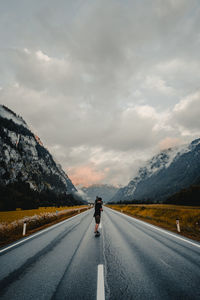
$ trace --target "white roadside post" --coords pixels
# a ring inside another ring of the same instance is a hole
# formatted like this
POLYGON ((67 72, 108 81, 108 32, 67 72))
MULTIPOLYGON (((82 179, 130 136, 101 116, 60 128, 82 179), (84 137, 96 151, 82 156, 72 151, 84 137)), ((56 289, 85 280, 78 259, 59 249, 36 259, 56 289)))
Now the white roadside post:
POLYGON ((177 231, 180 232, 180 225, 179 218, 176 219, 177 231))
POLYGON ((23 227, 23 236, 27 235, 26 234, 26 222, 24 222, 23 227))

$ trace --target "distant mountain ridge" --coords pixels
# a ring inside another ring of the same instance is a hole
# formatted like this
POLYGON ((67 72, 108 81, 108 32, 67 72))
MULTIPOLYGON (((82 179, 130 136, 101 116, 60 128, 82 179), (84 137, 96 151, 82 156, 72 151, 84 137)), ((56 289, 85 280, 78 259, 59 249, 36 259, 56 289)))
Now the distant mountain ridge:
POLYGON ((116 187, 112 185, 104 184, 95 184, 88 187, 82 187, 81 189, 87 196, 88 201, 93 202, 95 201, 96 197, 97 196, 101 197, 103 201, 103 202, 107 202, 115 195, 119 188, 116 187))
POLYGON ((120 189, 110 201, 116 202, 121 201, 130 201, 134 199, 140 201, 145 201, 162 202, 175 193, 181 190, 199 182, 200 176, 200 139, 196 139, 189 144, 178 147, 168 149, 156 155, 146 163, 144 167, 140 168, 136 176, 130 181, 128 185, 120 189))
POLYGON ((52 192, 56 195, 69 195, 76 191, 76 189, 67 175, 62 169, 60 165, 55 162, 52 156, 42 143, 38 137, 32 133, 25 121, 8 108, 0 104, 0 186, 6 186, 12 184, 19 183, 19 182, 28 184, 31 190, 38 192, 52 192))

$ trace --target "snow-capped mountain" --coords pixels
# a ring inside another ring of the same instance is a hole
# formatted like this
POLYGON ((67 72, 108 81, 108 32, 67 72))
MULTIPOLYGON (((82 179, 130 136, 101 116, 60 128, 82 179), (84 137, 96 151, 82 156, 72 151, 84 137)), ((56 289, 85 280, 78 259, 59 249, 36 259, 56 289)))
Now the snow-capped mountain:
POLYGON ((128 185, 120 189, 111 200, 112 202, 135 200, 147 201, 148 200, 161 202, 165 200, 170 196, 184 188, 187 188, 191 185, 199 182, 200 176, 200 138, 187 145, 183 145, 179 147, 171 148, 164 151, 155 156, 146 163, 146 165, 140 168, 136 176, 130 181, 128 185))
POLYGON ((51 191, 57 194, 70 194, 77 190, 76 189, 67 175, 62 169, 60 165, 55 162, 52 156, 44 146, 39 138, 31 132, 27 124, 22 118, 6 107, 0 104, 0 185, 8 185, 17 182, 23 182, 28 183, 31 189, 38 192, 47 191, 51 191))
POLYGON ((95 184, 88 187, 83 187, 80 189, 84 192, 87 197, 88 201, 93 202, 95 201, 96 197, 97 196, 101 197, 103 201, 103 202, 107 202, 115 195, 119 188, 116 187, 112 185, 102 184, 95 184))

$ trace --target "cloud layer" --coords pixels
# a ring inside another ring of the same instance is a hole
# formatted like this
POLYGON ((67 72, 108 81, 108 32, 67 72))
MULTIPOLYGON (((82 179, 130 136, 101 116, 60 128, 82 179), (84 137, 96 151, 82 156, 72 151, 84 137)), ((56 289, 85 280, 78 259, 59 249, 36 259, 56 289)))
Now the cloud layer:
POLYGON ((0 33, 3 46, 0 50, 0 101, 21 115, 38 135, 71 177, 75 184, 89 184, 100 182, 118 184, 126 184, 136 171, 141 162, 148 158, 155 152, 168 147, 191 140, 199 135, 200 123, 200 91, 199 87, 200 77, 200 35, 199 2, 182 0, 150 1, 60 1, 58 6, 55 1, 35 1, 31 4, 21 0, 17 7, 9 1, 0 5, 0 33))

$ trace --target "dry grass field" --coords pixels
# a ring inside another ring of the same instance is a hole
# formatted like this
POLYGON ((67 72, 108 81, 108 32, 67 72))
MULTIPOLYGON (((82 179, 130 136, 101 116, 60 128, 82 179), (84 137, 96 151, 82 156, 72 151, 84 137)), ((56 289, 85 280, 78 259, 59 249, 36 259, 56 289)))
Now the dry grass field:
POLYGON ((200 241, 200 207, 181 206, 175 205, 150 204, 148 205, 137 205, 131 204, 133 205, 109 205, 110 208, 120 211, 129 215, 150 223, 172 231, 177 232, 176 219, 179 218, 181 232, 179 233, 187 237, 200 241))
POLYGON ((73 216, 88 209, 88 206, 74 206, 72 207, 62 207, 58 208, 54 207, 45 207, 47 208, 42 207, 38 209, 28 210, 20 210, 5 212, 0 212, 0 247, 17 240, 18 239, 22 238, 22 235, 24 222, 26 222, 26 226, 27 228, 26 232, 26 236, 31 234, 37 231, 64 220, 73 216))
POLYGON ((41 207, 37 209, 27 210, 20 210, 12 211, 0 212, 0 223, 11 223, 11 222, 20 220, 24 218, 29 217, 36 215, 40 215, 46 213, 56 213, 56 211, 60 212, 61 211, 65 211, 73 209, 74 210, 79 208, 83 208, 83 206, 73 206, 71 207, 58 207, 60 208, 52 207, 41 207))

